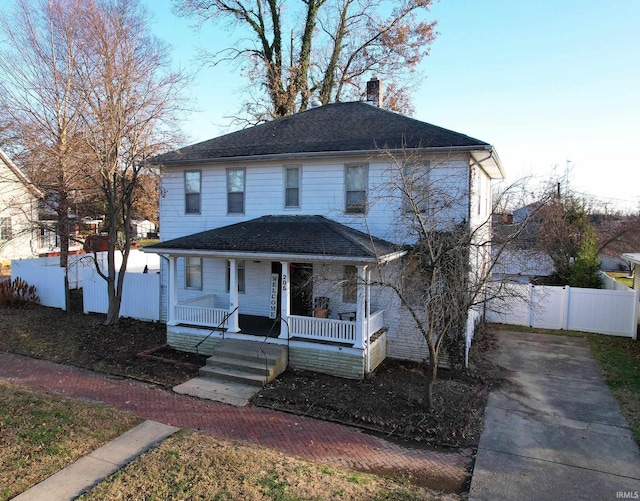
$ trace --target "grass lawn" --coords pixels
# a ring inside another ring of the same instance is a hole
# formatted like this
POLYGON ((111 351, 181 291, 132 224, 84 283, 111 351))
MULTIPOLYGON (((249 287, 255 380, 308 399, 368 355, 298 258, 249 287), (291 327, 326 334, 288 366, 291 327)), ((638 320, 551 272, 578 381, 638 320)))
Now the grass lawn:
POLYGON ((40 392, 32 391, 0 380, 0 500, 4 501, 13 497, 131 428, 142 421, 133 415, 108 408, 73 401, 40 392))
POLYGON ((583 337, 587 342, 594 357, 601 367, 605 380, 621 407, 622 412, 633 431, 636 442, 640 445, 640 341, 622 337, 571 331, 540 329, 534 329, 518 326, 509 326, 509 329, 549 334, 577 337, 583 337))
POLYGON ((622 283, 630 288, 633 288, 633 281, 630 277, 629 279, 629 274, 626 272, 607 272, 607 275, 619 282, 622 283))
POLYGON ((100 501, 108 499, 155 500, 201 499, 218 500, 265 500, 282 501, 343 499, 354 500, 462 500, 457 494, 441 494, 419 487, 368 474, 351 472, 286 456, 280 453, 256 446, 248 446, 221 440, 195 432, 183 431, 169 438, 157 448, 145 454, 78 499, 85 501, 100 501))

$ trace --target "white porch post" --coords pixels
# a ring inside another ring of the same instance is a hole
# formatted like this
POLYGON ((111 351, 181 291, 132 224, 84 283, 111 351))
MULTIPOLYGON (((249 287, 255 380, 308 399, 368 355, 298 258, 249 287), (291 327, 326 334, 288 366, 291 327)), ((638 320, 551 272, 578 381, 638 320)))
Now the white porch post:
POLYGON ((290 287, 289 266, 289 262, 281 262, 282 271, 281 274, 281 308, 280 315, 282 320, 281 323, 281 329, 279 338, 287 339, 289 334, 287 324, 284 322, 289 322, 290 310, 290 287))
POLYGON ((167 309, 167 325, 176 325, 177 286, 177 273, 176 256, 169 256, 168 261, 169 268, 168 272, 167 309))
POLYGON ((355 340, 354 347, 365 349, 364 341, 365 337, 366 321, 365 305, 366 301, 366 274, 367 266, 357 266, 357 308, 356 317, 355 340))
POLYGON ((229 259, 230 267, 229 294, 229 310, 233 312, 229 318, 227 332, 240 332, 239 323, 239 314, 237 308, 239 306, 238 293, 237 270, 237 264, 235 259, 229 259))
POLYGON ((366 319, 364 328, 365 336, 365 369, 368 374, 371 371, 370 366, 370 329, 371 307, 371 270, 367 268, 366 275, 366 296, 365 309, 366 319))

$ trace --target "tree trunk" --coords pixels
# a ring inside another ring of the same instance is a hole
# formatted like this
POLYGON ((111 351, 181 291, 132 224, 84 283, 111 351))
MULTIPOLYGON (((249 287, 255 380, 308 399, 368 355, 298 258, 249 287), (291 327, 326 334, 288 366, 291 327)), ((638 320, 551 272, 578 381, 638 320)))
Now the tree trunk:
POLYGON ((425 391, 424 406, 427 412, 431 412, 434 410, 433 391, 433 387, 437 377, 437 369, 438 365, 437 360, 437 356, 431 354, 429 361, 427 365, 426 375, 427 379, 425 391))

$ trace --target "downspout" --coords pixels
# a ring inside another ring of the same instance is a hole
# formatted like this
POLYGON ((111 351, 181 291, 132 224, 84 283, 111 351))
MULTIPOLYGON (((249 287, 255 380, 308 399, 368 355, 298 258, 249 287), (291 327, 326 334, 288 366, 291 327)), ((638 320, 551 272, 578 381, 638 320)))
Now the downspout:
MULTIPOLYGON (((160 288, 160 292, 158 300, 159 304, 160 321, 161 321, 162 311, 162 296, 161 292, 162 282, 162 273, 161 275, 160 288)), ((158 254, 162 259, 166 260, 167 267, 169 267, 169 259, 166 255, 162 254, 158 254)), ((169 307, 167 303, 167 305, 167 317, 168 315, 168 309, 169 307)), ((168 280, 171 278, 169 275, 168 280)), ((165 320, 165 325, 166 323, 166 318, 165 320)), ((167 299, 168 301, 168 297, 167 295, 167 299)))

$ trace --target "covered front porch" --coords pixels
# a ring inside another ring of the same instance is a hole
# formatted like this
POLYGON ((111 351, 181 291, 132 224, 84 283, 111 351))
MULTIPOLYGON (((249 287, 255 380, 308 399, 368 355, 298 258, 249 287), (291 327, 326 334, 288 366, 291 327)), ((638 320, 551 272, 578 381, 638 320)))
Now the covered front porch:
POLYGON ((385 305, 372 284, 372 271, 403 254, 387 242, 369 236, 320 216, 269 216, 158 244, 145 249, 163 254, 166 265, 166 318, 169 344, 179 349, 207 353, 224 339, 260 339, 267 344, 286 344, 289 348, 289 364, 297 367, 360 378, 383 360, 386 354, 385 333, 385 305))

